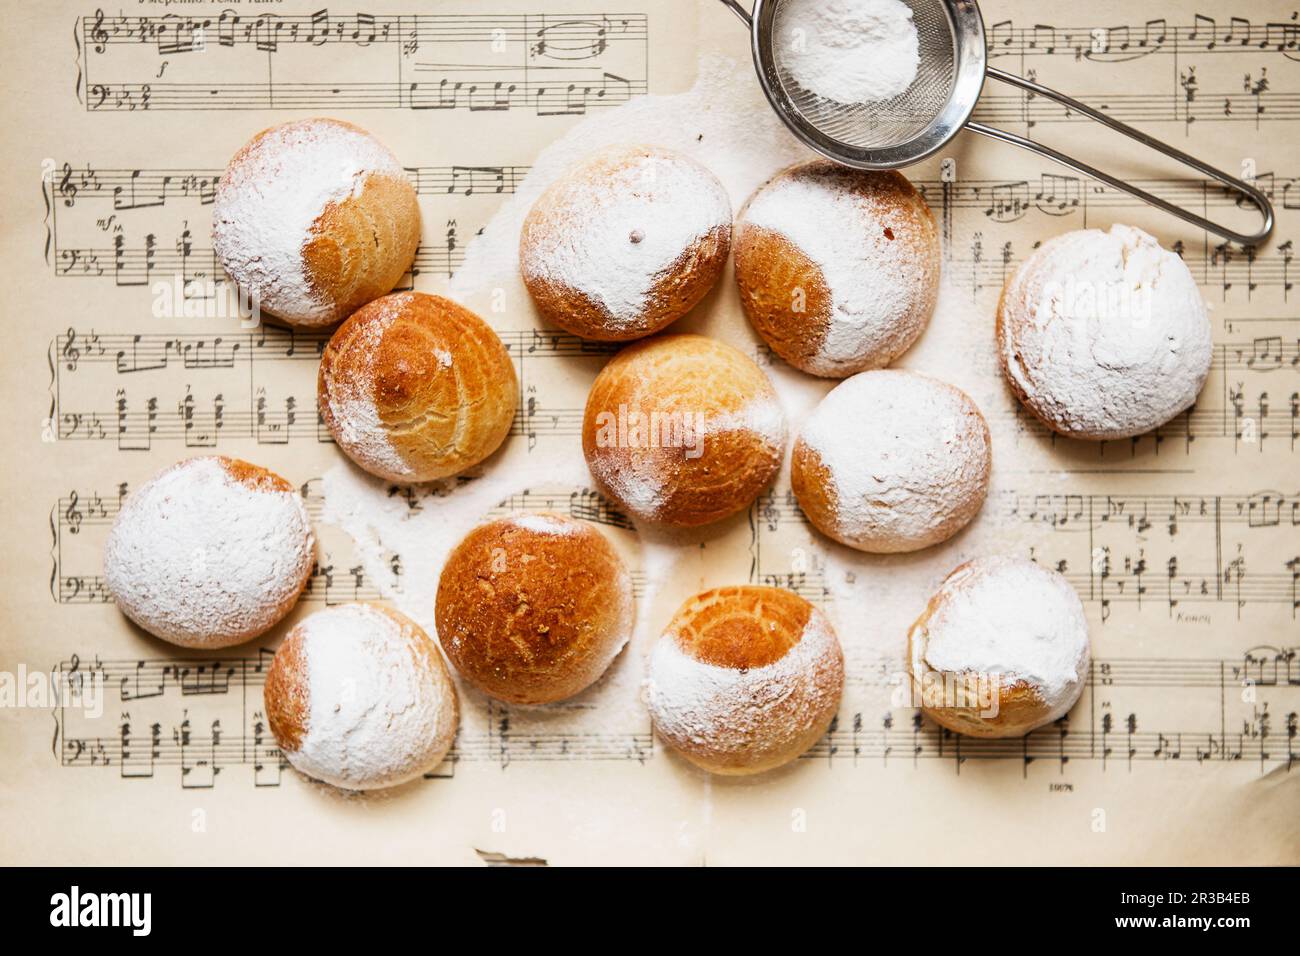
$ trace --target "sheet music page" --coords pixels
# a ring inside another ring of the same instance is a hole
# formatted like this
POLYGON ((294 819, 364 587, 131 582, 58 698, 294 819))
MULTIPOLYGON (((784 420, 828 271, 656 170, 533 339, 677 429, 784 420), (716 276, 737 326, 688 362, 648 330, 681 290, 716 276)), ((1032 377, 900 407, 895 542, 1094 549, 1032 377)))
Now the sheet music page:
MULTIPOLYGON (((508 229, 540 154, 563 136, 601 136, 618 112, 649 97, 769 122, 743 27, 716 1, 633 0, 613 8, 584 0, 370 0, 362 7, 300 2, 55 2, 10 5, 0 36, 6 90, 0 228, 7 278, 3 363, 4 509, 0 747, 4 863, 450 862, 455 863, 1300 863, 1300 624, 1300 311, 1292 249, 1300 216, 1300 22, 1287 3, 1229 7, 1177 0, 1076 5, 1000 0, 983 5, 992 65, 1069 93, 1264 188, 1277 206, 1277 230, 1263 247, 1244 251, 1020 149, 967 133, 906 174, 923 191, 942 227, 944 286, 929 331, 897 364, 954 382, 979 403, 993 432, 994 486, 977 521, 950 542, 912 555, 872 556, 840 549, 809 529, 790 492, 788 467, 748 512, 693 537, 670 569, 650 560, 642 533, 587 485, 578 437, 585 392, 610 351, 541 327, 516 276, 479 289, 451 282, 476 247, 508 229), (331 444, 315 410, 316 365, 327 335, 245 324, 231 312, 209 239, 212 190, 227 160, 259 129, 311 115, 333 115, 367 128, 395 150, 418 188, 424 234, 408 288, 454 294, 496 327, 517 363, 524 399, 506 450, 451 495, 370 484, 331 444), (571 703, 533 710, 494 703, 460 684, 462 727, 450 757, 429 777, 391 791, 349 795, 307 780, 286 765, 265 726, 261 685, 271 653, 293 622, 331 602, 389 600, 433 631, 420 529, 510 510, 556 508, 599 522, 636 571, 639 631, 605 679, 571 703), (1003 278, 1041 241, 1068 230, 1120 222, 1145 228, 1185 258, 1213 311, 1214 368, 1195 408, 1145 437, 1098 444, 1050 437, 1015 401, 996 366, 993 319, 1003 278), (103 585, 101 547, 122 498, 167 463, 212 452, 239 456, 277 471, 303 488, 321 543, 309 590, 288 620, 261 639, 223 652, 188 652, 149 637, 119 615, 103 585), (645 651, 683 599, 702 588, 743 581, 789 586, 825 608, 837 625, 849 670, 843 704, 831 731, 803 760, 753 779, 709 779, 659 745, 638 695, 645 651), (981 741, 942 732, 896 698, 907 628, 943 577, 963 560, 991 552, 1023 554, 1063 572, 1085 601, 1094 651, 1087 689, 1068 717, 1021 740, 981 741), (386 539, 330 498, 361 494, 409 519, 410 533, 386 539), (706 69, 732 76, 731 93, 707 104, 686 95, 706 69)), ((1233 197, 1055 104, 989 80, 975 118, 1069 151, 1212 217, 1250 227, 1233 197)), ((715 292, 674 330, 709 333, 745 349, 785 384, 800 379, 772 357, 744 320, 729 268, 715 292)), ((783 131, 772 135, 772 171, 803 154, 783 131)), ((831 382, 797 384, 814 401, 831 382)))

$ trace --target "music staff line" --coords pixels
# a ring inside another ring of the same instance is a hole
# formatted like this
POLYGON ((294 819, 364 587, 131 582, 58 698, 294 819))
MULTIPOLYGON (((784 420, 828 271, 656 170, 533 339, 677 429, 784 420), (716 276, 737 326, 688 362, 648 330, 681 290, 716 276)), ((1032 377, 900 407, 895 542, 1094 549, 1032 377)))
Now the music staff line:
MULTIPOLYGON (((1008 214, 1033 209, 1055 214, 1084 203, 1100 207, 1141 207, 1133 198, 1104 184, 1068 174, 1043 172, 1035 179, 914 179, 913 184, 930 202, 945 203, 953 208, 978 210, 1001 222, 1008 214)), ((50 173, 54 197, 66 208, 88 199, 112 201, 116 212, 161 207, 173 200, 197 199, 204 204, 212 202, 222 170, 194 168, 101 168, 87 165, 75 167, 67 160, 50 173)), ((472 195, 476 193, 513 193, 532 169, 528 165, 454 164, 403 167, 418 192, 425 195, 472 195)), ((1138 179, 1133 183, 1169 201, 1184 205, 1194 203, 1220 209, 1243 205, 1238 195, 1209 181, 1182 178, 1138 179)), ((1252 177, 1252 182, 1282 209, 1300 209, 1300 176, 1264 172, 1252 177)))
POLYGON ((589 108, 624 102, 648 90, 648 20, 644 13, 593 15, 503 14, 331 15, 326 8, 306 16, 283 16, 271 13, 245 17, 229 9, 214 17, 151 17, 107 16, 101 8, 91 17, 80 18, 74 33, 78 70, 74 89, 87 110, 184 110, 336 107, 492 111, 532 108, 539 116, 585 114, 589 108), (196 66, 195 58, 215 51, 232 60, 241 81, 214 80, 196 66), (298 49, 313 51, 311 70, 284 59, 298 49), (368 55, 373 61, 364 81, 356 79, 356 63, 368 55), (189 81, 162 79, 193 66, 200 77, 189 81), (332 76, 330 53, 339 45, 347 48, 332 76), (152 56, 139 58, 149 50, 173 69, 168 74, 152 56), (312 80, 293 79, 295 65, 312 80), (116 68, 124 70, 120 79, 104 78, 116 68))
POLYGON ((1041 23, 1019 28, 1009 19, 990 24, 987 33, 988 58, 1067 55, 1079 60, 1089 59, 1102 63, 1117 63, 1155 55, 1203 54, 1212 53, 1232 55, 1251 50, 1284 54, 1289 59, 1300 59, 1300 26, 1294 21, 1268 21, 1258 24, 1246 18, 1231 15, 1222 27, 1216 18, 1195 14, 1191 24, 1171 24, 1167 18, 1153 18, 1141 23, 1109 26, 1062 27, 1041 23))
MULTIPOLYGON (((1005 494, 996 504, 999 519, 1043 525, 1079 541, 1078 554, 1046 542, 1033 548, 1036 558, 1063 574, 1086 602, 1100 605, 1104 622, 1113 605, 1167 606, 1170 613, 1183 605, 1234 605, 1237 609, 1256 604, 1289 606, 1294 620, 1300 607, 1300 550, 1278 556, 1275 565, 1233 554, 1224 543, 1227 532, 1269 535, 1300 527, 1300 495, 1263 491, 1247 495, 1134 496, 1005 494), (1157 556, 1156 543, 1199 530, 1212 533, 1212 553, 1191 562, 1174 553, 1164 560, 1157 556), (1121 542, 1103 536, 1114 529, 1127 535, 1121 542)), ((123 484, 110 495, 75 490, 59 498, 49 513, 52 563, 50 594, 58 604, 94 604, 112 601, 101 575, 69 570, 64 549, 86 530, 110 526, 128 490, 123 484)), ((524 492, 499 503, 492 514, 556 509, 609 527, 634 531, 631 521, 595 491, 584 489, 564 493, 524 492)), ((314 567, 303 600, 331 603, 381 599, 385 590, 371 581, 362 564, 338 568, 328 557, 314 567)), ((768 493, 757 499, 750 512, 758 537, 804 520, 792 493, 768 493)), ((814 602, 825 603, 830 595, 822 568, 794 573, 755 572, 759 581, 793 589, 814 602)), ((311 517, 319 521, 323 505, 317 478, 301 487, 311 517)), ((404 570, 400 554, 390 556, 391 586, 400 590, 404 570)), ((409 489, 394 489, 417 512, 420 498, 409 489)), ((633 571, 634 591, 644 593, 645 575, 633 571)))
MULTIPOLYGON (((1262 773, 1275 763, 1289 771, 1296 763, 1297 714, 1294 709, 1276 714, 1267 703, 1253 705, 1245 719, 1229 714, 1229 698, 1247 688, 1289 693, 1300 688, 1300 665, 1295 648, 1256 647, 1239 659, 1093 659, 1076 719, 1087 713, 1087 730, 1071 729, 1068 717, 1018 740, 984 740, 960 737, 927 722, 919 710, 888 710, 871 728, 862 710, 839 718, 803 759, 833 762, 952 760, 958 767, 969 759, 1018 759, 1026 769, 1037 761, 1056 762, 1062 770, 1072 761, 1099 761, 1103 765, 1186 759, 1201 763, 1258 761, 1262 773), (1122 716, 1105 706, 1099 717, 1097 703, 1125 688, 1217 691, 1219 729, 1151 731, 1133 710, 1122 716)), ((210 787, 223 767, 252 764, 259 784, 275 785, 287 764, 268 735, 258 704, 270 653, 262 649, 256 657, 216 660, 63 661, 54 670, 68 693, 56 709, 59 735, 54 748, 64 767, 118 767, 121 777, 151 778, 159 767, 181 767, 183 786, 210 787), (239 696, 245 732, 230 735, 216 717, 202 733, 203 718, 193 719, 186 707, 181 720, 167 729, 161 721, 145 722, 145 733, 136 732, 129 710, 140 702, 166 696, 172 690, 183 699, 239 696), (113 735, 69 735, 67 712, 84 699, 87 681, 119 696, 119 731, 113 735), (268 764, 275 774, 264 779, 268 764)), ((452 769, 461 761, 491 761, 506 770, 512 762, 633 760, 643 765, 658 754, 650 729, 623 733, 534 729, 515 730, 509 706, 487 701, 485 731, 461 730, 448 759, 452 769)), ((892 686, 882 667, 873 684, 892 686)))
MULTIPOLYGON (((65 563, 65 543, 80 536, 84 530, 110 527, 128 493, 128 486, 122 482, 111 495, 74 490, 61 497, 49 515, 52 566, 49 585, 52 596, 57 604, 105 604, 113 601, 102 574, 68 573, 65 563)), ((522 512, 557 512, 614 529, 634 531, 631 520, 592 488, 563 491, 524 491, 509 496, 488 511, 488 516, 497 517, 522 512)), ((362 564, 337 565, 329 554, 323 554, 315 562, 300 600, 331 605, 356 601, 385 600, 387 590, 374 582, 362 564)), ((321 522, 324 506, 320 478, 312 478, 299 488, 311 521, 321 522)), ((389 586, 400 593, 405 570, 401 555, 388 556, 389 586)), ((422 509, 419 497, 409 488, 394 487, 392 494, 403 497, 412 514, 422 509)), ((630 571, 634 596, 645 595, 647 575, 635 568, 630 571)), ((460 478, 456 483, 463 484, 474 479, 460 478)))
MULTIPOLYGON (((170 403, 152 395, 133 400, 119 387, 113 407, 67 407, 55 398, 50 407, 50 435, 53 440, 115 442, 119 451, 149 451, 156 442, 182 442, 186 448, 215 449, 228 442, 250 440, 260 445, 277 445, 309 440, 328 445, 333 441, 316 408, 314 393, 301 402, 292 395, 275 402, 259 387, 254 390, 251 407, 238 407, 221 393, 200 402, 190 391, 170 403)), ((1231 440, 1235 450, 1252 449, 1261 453, 1280 446, 1294 452, 1300 439, 1300 391, 1281 396, 1280 409, 1270 401, 1268 392, 1260 392, 1260 400, 1249 408, 1240 392, 1234 389, 1234 402, 1225 407, 1198 406, 1157 429, 1136 438, 1112 441, 1108 445, 1127 449, 1152 440, 1158 444, 1172 442, 1186 448, 1199 439, 1231 440)), ((510 435, 528 439, 531 445, 541 438, 570 438, 582 435, 583 408, 548 406, 532 395, 523 397, 524 411, 512 425, 510 435)), ((987 418, 1033 439, 1067 442, 1020 408, 1007 407, 985 412, 987 418)), ((1100 443, 1086 443, 1087 448, 1097 447, 1099 456, 1106 452, 1100 443)), ((242 403, 249 398, 246 392, 237 392, 242 403)))

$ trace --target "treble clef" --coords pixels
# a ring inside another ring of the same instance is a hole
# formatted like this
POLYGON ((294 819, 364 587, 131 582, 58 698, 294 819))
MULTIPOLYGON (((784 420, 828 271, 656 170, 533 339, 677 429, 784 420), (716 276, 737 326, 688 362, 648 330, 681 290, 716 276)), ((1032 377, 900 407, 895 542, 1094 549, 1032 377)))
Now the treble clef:
POLYGON ((72 181, 72 169, 69 162, 65 162, 63 166, 62 173, 58 187, 58 194, 63 197, 63 201, 66 207, 71 207, 74 205, 76 196, 78 191, 77 187, 72 181))
POLYGON ((76 345, 77 337, 77 333, 74 328, 69 327, 67 331, 61 353, 66 362, 66 367, 68 371, 75 371, 79 360, 81 356, 81 349, 76 345))
POLYGON ((83 518, 82 513, 78 506, 79 502, 79 495, 74 489, 70 495, 64 516, 70 534, 78 534, 83 518))
POLYGON ((95 19, 91 32, 91 38, 95 43, 94 49, 96 53, 101 53, 105 52, 105 47, 108 40, 108 34, 103 25, 105 15, 102 8, 96 10, 95 19))

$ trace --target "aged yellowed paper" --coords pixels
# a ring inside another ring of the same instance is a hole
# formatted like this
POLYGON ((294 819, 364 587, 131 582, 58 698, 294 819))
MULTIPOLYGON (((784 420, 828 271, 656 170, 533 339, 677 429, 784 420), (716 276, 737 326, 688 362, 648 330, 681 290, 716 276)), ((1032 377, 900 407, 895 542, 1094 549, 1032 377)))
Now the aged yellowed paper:
MULTIPOLYGON (((516 276, 485 277, 542 170, 547 146, 672 133, 708 165, 737 161, 710 148, 713 131, 749 117, 771 159, 731 176, 750 185, 803 154, 765 112, 741 23, 715 1, 637 0, 613 10, 585 0, 403 3, 317 9, 306 3, 137 3, 118 9, 62 0, 11 8, 0 41, 6 91, 0 233, 8 282, 3 377, 5 471, 0 726, 2 861, 43 863, 532 862, 571 863, 1300 863, 1300 625, 1300 311, 1291 268, 1300 176, 1300 26, 1283 3, 1251 4, 1247 18, 1181 0, 1080 5, 991 2, 983 7, 992 65, 1067 91, 1266 189, 1279 213, 1275 235, 1259 249, 1240 250, 1015 148, 967 134, 907 174, 924 192, 943 228, 943 293, 928 332, 898 364, 953 381, 980 403, 994 436, 994 487, 978 520, 952 541, 913 555, 875 557, 842 550, 808 528, 789 491, 788 467, 748 513, 673 543, 635 528, 589 489, 578 430, 587 387, 609 352, 541 327, 516 276), (417 185, 425 224, 413 287, 454 294, 497 327, 517 363, 525 396, 508 448, 454 493, 388 489, 362 478, 331 444, 315 413, 315 373, 323 336, 240 322, 212 258, 209 211, 216 176, 242 142, 276 121, 333 115, 366 127, 394 149, 417 185), (451 758, 431 777, 389 792, 350 796, 306 780, 285 765, 263 725, 261 683, 269 655, 292 622, 330 602, 389 599, 433 631, 428 595, 439 551, 426 542, 500 510, 556 508, 597 521, 637 570, 639 634, 602 683, 566 706, 511 709, 462 688, 462 729, 451 758), (1039 242, 1063 231, 1120 222, 1143 227, 1183 254, 1213 312, 1215 367, 1196 407, 1147 437, 1103 444, 1054 440, 1019 407, 997 370, 992 321, 1003 278, 1039 242), (100 549, 121 497, 166 464, 212 452, 246 457, 302 485, 322 542, 309 593, 286 623, 254 643, 216 654, 180 651, 128 625, 103 588, 100 549), (849 680, 837 723, 810 755, 755 779, 708 779, 655 742, 638 690, 646 647, 685 596, 705 587, 744 581, 791 586, 829 611, 845 647, 849 680), (1063 572, 1085 600, 1095 653, 1088 688, 1068 719, 1020 741, 980 742, 941 732, 895 698, 907 628, 944 575, 963 560, 995 551, 1027 555, 1063 572)), ((1231 198, 1052 104, 989 81, 976 118, 1064 148, 1214 217, 1250 224, 1231 198)), ((780 366, 743 321, 730 273, 680 328, 719 336, 760 359, 781 389, 791 429, 829 386, 780 366)))

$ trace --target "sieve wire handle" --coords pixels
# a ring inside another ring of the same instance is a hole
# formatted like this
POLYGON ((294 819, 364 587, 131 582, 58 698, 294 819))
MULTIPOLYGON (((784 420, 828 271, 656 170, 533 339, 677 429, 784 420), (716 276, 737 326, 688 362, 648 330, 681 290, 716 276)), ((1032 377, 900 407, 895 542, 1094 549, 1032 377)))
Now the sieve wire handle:
POLYGON ((1018 76, 991 67, 985 72, 989 76, 1060 103, 1213 179, 1246 198, 1258 208, 1264 217, 1263 227, 1254 234, 1239 233, 1051 148, 1007 131, 972 122, 966 123, 966 128, 986 136, 1017 145, 1138 198, 1200 228, 1244 245, 1257 245, 1270 235, 1274 224, 1274 211, 1265 194, 1257 188, 1066 95, 1018 76))
POLYGON ((721 0, 722 4, 734 12, 742 21, 748 27, 752 27, 752 15, 736 0, 721 0))

